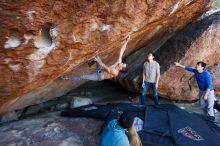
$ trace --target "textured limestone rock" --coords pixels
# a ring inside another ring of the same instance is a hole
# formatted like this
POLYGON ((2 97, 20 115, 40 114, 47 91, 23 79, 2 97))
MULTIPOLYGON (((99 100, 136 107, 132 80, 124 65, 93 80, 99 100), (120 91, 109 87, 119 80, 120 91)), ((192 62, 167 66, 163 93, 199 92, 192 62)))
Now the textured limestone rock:
POLYGON ((5 124, 6 125, 1 125, 0 132, 0 136, 5 137, 0 140, 0 146, 22 145, 29 146, 27 145, 36 146, 52 146, 50 145, 57 146, 98 146, 100 132, 103 121, 91 119, 83 118, 65 118, 59 116, 60 112, 58 113, 52 113, 41 115, 27 119, 22 120, 9 123, 5 124))
POLYGON ((67 0, 63 1, 49 0, 27 1, 29 0, 17 1, 0 0, 0 26, 1 30, 0 37, 0 90, 1 94, 0 101, 0 113, 6 112, 25 107, 25 106, 42 102, 63 94, 75 87, 78 86, 84 82, 74 82, 55 80, 60 76, 66 73, 76 74, 88 73, 95 69, 88 68, 84 63, 98 54, 109 64, 116 59, 118 49, 121 47, 123 38, 131 31, 138 31, 132 37, 127 49, 125 56, 142 47, 148 43, 159 38, 165 34, 170 34, 178 29, 195 20, 205 11, 209 8, 209 4, 210 0, 178 0, 160 1, 156 0, 144 1, 129 0, 123 1, 118 0, 114 1, 102 0, 88 1, 84 0, 78 1, 67 0))
MULTIPOLYGON (((212 73, 214 80, 214 87, 217 91, 220 86, 219 78, 220 71, 219 67, 220 61, 220 12, 216 13, 190 25, 183 29, 179 31, 163 45, 155 52, 155 59, 160 63, 161 67, 161 77, 159 85, 159 94, 170 99, 191 100, 197 99, 197 86, 194 80, 190 79, 193 74, 185 71, 182 69, 174 66, 174 62, 179 62, 184 65, 188 65, 194 67, 197 61, 201 60, 207 63, 209 69, 212 73)), ((160 44, 156 42, 155 43, 146 47, 142 49, 128 57, 127 61, 130 67, 131 68, 127 74, 122 75, 119 79, 122 85, 126 88, 132 91, 140 92, 140 87, 142 79, 142 71, 143 63, 146 57, 146 55, 151 47, 155 48, 155 44, 160 44), (138 55, 139 59, 135 61, 135 59, 138 55)))

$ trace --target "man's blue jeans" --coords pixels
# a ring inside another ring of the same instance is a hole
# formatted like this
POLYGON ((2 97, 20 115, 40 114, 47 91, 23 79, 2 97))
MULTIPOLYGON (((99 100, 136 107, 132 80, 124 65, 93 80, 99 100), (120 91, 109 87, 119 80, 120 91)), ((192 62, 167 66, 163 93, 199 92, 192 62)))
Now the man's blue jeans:
POLYGON ((145 105, 146 99, 146 94, 148 90, 149 87, 151 87, 153 92, 154 102, 156 104, 158 104, 158 95, 156 87, 156 83, 150 83, 146 81, 144 81, 144 85, 140 98, 140 103, 143 105, 145 105))

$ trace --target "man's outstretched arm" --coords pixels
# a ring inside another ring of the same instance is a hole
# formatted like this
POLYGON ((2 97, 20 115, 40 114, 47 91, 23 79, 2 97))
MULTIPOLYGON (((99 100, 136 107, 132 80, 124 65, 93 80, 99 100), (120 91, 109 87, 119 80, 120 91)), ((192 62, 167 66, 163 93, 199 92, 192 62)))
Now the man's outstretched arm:
POLYGON ((127 36, 129 37, 127 37, 125 42, 120 50, 119 57, 117 61, 117 63, 121 63, 122 61, 122 57, 127 47, 127 44, 130 39, 130 35, 127 36))
POLYGON ((189 66, 185 66, 180 64, 181 63, 175 62, 175 65, 184 69, 191 72, 196 73, 197 70, 196 69, 189 66))
POLYGON ((181 63, 175 62, 175 65, 182 68, 185 68, 185 66, 180 64, 181 63))

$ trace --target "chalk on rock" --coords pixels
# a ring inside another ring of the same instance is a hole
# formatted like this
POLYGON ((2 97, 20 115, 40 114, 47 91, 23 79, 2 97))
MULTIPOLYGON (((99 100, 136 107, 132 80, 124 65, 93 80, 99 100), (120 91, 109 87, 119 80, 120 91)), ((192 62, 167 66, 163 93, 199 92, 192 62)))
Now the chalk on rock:
POLYGON ((49 32, 50 32, 50 28, 42 28, 42 29, 39 33, 37 37, 35 38, 34 43, 37 48, 44 48, 49 47, 51 46, 53 42, 52 43, 52 38, 49 32))
POLYGON ((18 47, 21 43, 21 39, 19 35, 18 31, 14 31, 12 35, 13 36, 8 37, 8 39, 5 43, 4 48, 9 49, 10 48, 14 48, 18 47))
POLYGON ((71 108, 74 108, 87 105, 92 104, 92 100, 88 98, 74 97, 72 101, 71 102, 71 108))

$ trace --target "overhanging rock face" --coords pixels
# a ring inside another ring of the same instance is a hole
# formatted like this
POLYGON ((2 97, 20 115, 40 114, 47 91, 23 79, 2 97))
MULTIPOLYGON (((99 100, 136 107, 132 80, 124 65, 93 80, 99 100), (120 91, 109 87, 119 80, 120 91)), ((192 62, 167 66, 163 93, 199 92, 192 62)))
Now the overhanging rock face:
MULTIPOLYGON (((190 78, 194 75, 192 73, 184 71, 183 69, 175 67, 174 62, 179 62, 184 65, 188 65, 194 67, 198 61, 202 61, 206 62, 208 66, 208 70, 212 73, 213 79, 213 84, 216 91, 219 92, 220 86, 220 68, 219 70, 220 56, 220 11, 212 15, 205 18, 204 19, 194 23, 179 31, 155 52, 155 59, 160 63, 161 67, 161 77, 158 90, 160 95, 170 99, 181 100, 193 100, 198 99, 198 89, 196 84, 194 78, 190 78)), ((119 80, 122 85, 126 88, 132 91, 140 92, 141 88, 142 74, 143 63, 149 50, 151 47, 155 48, 155 44, 152 44, 138 51, 127 58, 127 63, 129 64, 129 68, 131 68, 128 73, 120 76, 119 80), (133 61, 137 56, 140 60, 133 61)))
POLYGON ((15 1, 1 0, 0 5, 0 26, 1 30, 0 37, 0 89, 1 93, 0 104, 0 113, 6 112, 25 107, 25 106, 42 102, 63 94, 82 83, 76 82, 71 82, 55 80, 60 76, 67 73, 75 74, 88 73, 93 70, 87 67, 84 63, 95 56, 100 55, 107 64, 111 64, 117 57, 117 50, 121 47, 123 38, 130 32, 135 31, 128 46, 125 56, 144 46, 148 43, 159 38, 163 35, 172 33, 198 18, 202 13, 208 9, 210 0, 182 0, 158 1, 154 0, 148 1, 136 1, 132 0, 120 1, 112 1, 102 0, 88 1, 84 0, 78 1, 67 0, 63 1, 49 0, 30 1, 26 0, 20 1, 15 1))

